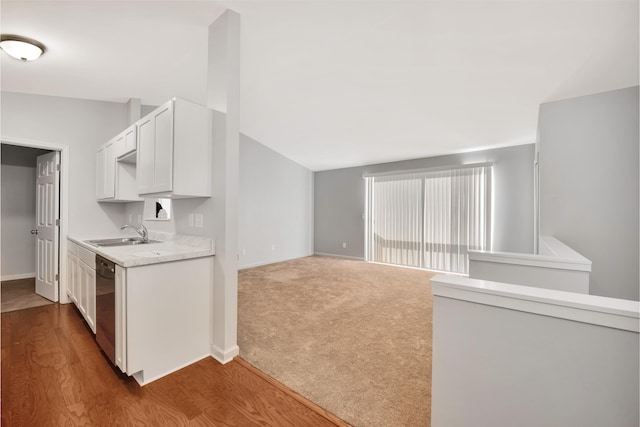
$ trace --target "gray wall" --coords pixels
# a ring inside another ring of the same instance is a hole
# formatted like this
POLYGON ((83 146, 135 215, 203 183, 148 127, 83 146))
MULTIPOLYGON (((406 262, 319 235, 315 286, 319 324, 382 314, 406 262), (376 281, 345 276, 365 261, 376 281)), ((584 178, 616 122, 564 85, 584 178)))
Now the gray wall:
POLYGON ((405 170, 483 162, 493 162, 494 200, 494 229, 493 250, 498 251, 529 253, 533 252, 533 165, 535 148, 534 144, 412 160, 317 172, 314 175, 315 252, 360 258, 364 257, 365 182, 363 178, 363 173, 370 173, 405 170), (344 241, 348 247, 341 247, 344 241))
POLYGON ((124 222, 124 207, 119 204, 96 203, 96 148, 123 130, 127 125, 127 111, 126 104, 47 96, 1 92, 1 105, 2 139, 17 139, 69 145, 69 165, 62 165, 69 173, 69 194, 61 194, 61 198, 68 197, 69 207, 68 229, 70 234, 81 235, 95 235, 119 233, 119 226, 124 222))
POLYGON ((46 151, 2 144, 1 187, 1 250, 2 258, 1 262, 2 280, 10 280, 35 275, 35 237, 29 233, 35 227, 36 171, 36 157, 46 151))
MULTIPOLYGON (((313 255, 313 173, 309 170, 243 134, 240 134, 239 166, 238 215, 238 268, 245 268, 313 255)), ((175 199, 173 203, 173 218, 169 221, 145 221, 145 225, 150 229, 185 234, 202 235, 212 235, 213 218, 209 199, 175 199), (204 228, 189 227, 187 218, 190 213, 204 213, 204 228)), ((137 217, 143 213, 143 202, 127 203, 125 214, 126 221, 137 222, 137 217)))
POLYGON ((313 173, 309 170, 241 133, 240 149, 239 190, 238 211, 239 267, 243 268, 307 256, 313 254, 313 173))
POLYGON ((639 163, 638 86, 614 91, 544 104, 540 106, 538 131, 540 159, 540 233, 554 236, 591 260, 590 294, 610 297, 639 300, 639 163))

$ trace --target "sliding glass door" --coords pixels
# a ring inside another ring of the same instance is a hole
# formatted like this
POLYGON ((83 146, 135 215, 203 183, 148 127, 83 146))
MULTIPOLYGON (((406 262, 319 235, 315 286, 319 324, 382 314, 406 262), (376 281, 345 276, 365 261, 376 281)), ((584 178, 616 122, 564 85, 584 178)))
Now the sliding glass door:
POLYGON ((373 260, 379 262, 417 267, 422 267, 422 249, 421 251, 423 228, 422 199, 423 180, 411 177, 392 179, 386 179, 382 178, 376 181, 372 189, 372 216, 376 219, 372 222, 371 249, 373 260))
POLYGON ((468 250, 486 250, 490 248, 491 225, 491 165, 484 164, 452 169, 428 170, 402 174, 375 175, 366 177, 367 204, 366 219, 366 260, 371 261, 466 274, 468 270, 468 250))

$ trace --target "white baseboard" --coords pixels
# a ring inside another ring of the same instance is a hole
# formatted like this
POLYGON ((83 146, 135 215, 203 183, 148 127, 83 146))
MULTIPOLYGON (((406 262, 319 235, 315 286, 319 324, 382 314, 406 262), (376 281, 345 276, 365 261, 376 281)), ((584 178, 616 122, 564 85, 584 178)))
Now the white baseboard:
POLYGON ((32 273, 26 273, 11 275, 2 276, 0 277, 0 281, 7 281, 23 279, 29 278, 33 278, 37 277, 35 272, 32 273))
POLYGON ((238 270, 242 270, 261 266, 283 262, 307 257, 312 255, 314 254, 309 254, 307 255, 299 256, 291 258, 286 258, 267 261, 247 264, 238 266, 238 270))
POLYGON ((225 364, 231 362, 235 356, 239 355, 239 346, 235 345, 225 351, 217 347, 216 345, 212 344, 211 347, 211 356, 215 359, 222 364, 225 364))
POLYGON ((321 256, 335 257, 349 259, 363 261, 365 261, 364 257, 357 257, 335 254, 325 253, 315 252, 314 255, 321 256))

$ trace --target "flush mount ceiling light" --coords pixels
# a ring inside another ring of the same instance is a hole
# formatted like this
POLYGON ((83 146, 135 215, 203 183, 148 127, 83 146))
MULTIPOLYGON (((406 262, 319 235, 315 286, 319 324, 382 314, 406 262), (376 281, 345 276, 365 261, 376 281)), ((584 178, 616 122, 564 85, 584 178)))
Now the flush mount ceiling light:
POLYGON ((40 57, 46 50, 45 46, 39 42, 35 40, 20 36, 12 35, 3 35, 0 36, 0 48, 13 58, 20 60, 24 62, 34 60, 40 57))

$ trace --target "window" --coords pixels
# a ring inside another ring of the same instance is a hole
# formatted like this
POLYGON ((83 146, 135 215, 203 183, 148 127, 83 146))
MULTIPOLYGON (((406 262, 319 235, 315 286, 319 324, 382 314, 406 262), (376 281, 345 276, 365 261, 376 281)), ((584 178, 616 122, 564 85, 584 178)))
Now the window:
POLYGON ((366 260, 371 261, 466 274, 468 270, 468 250, 486 250, 490 248, 491 224, 491 164, 480 164, 451 169, 436 169, 394 174, 385 174, 366 176, 366 260))

